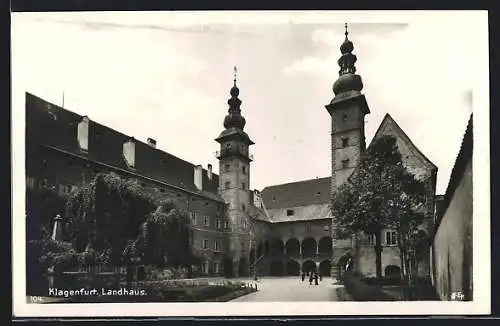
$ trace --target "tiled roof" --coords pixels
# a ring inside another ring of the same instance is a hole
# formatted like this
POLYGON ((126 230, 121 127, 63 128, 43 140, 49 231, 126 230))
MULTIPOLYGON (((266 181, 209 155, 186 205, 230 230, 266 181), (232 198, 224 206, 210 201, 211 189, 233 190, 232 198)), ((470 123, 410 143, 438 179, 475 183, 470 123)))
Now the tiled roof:
POLYGON ((289 208, 301 206, 324 204, 329 202, 330 196, 330 177, 325 177, 278 185, 269 186, 263 189, 261 193, 264 204, 267 210, 285 208, 289 208))
POLYGON ((268 211, 269 217, 271 222, 275 223, 286 222, 301 221, 310 220, 327 219, 331 218, 330 210, 328 202, 323 204, 315 204, 311 205, 294 207, 277 209, 269 209, 268 211), (293 215, 289 216, 288 211, 289 209, 293 210, 293 215))
POLYGON ((93 121, 89 121, 89 130, 88 153, 84 153, 80 149, 77 138, 77 131, 78 123, 82 120, 82 116, 41 99, 26 92, 26 140, 35 142, 80 156, 84 156, 90 160, 117 168, 167 184, 204 195, 211 193, 210 197, 222 201, 221 197, 217 195, 218 183, 218 175, 212 172, 212 181, 208 177, 207 170, 203 168, 203 191, 198 191, 194 184, 194 164, 188 162, 155 148, 141 141, 135 140, 135 168, 130 170, 123 157, 123 145, 130 137, 93 121))
POLYGON ((455 161, 455 163, 451 172, 450 178, 444 197, 444 201, 441 213, 444 214, 461 180, 463 174, 469 162, 471 162, 473 153, 473 114, 471 114, 465 131, 460 149, 455 161))

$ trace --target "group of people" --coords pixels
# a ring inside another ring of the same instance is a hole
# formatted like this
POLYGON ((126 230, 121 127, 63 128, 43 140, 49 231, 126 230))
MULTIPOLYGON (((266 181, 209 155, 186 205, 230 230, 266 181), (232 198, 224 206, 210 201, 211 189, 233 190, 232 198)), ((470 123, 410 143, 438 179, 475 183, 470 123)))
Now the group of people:
POLYGON ((318 278, 320 282, 322 280, 322 276, 316 271, 313 271, 309 272, 302 272, 301 276, 303 283, 305 280, 306 276, 309 277, 309 283, 311 286, 313 282, 313 280, 315 285, 318 285, 318 278))

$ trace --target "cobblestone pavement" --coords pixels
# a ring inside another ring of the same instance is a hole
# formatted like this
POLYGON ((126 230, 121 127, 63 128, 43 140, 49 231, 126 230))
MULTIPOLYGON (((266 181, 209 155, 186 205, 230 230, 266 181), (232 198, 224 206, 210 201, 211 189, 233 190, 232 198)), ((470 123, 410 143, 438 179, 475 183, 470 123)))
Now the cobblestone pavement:
POLYGON ((344 293, 345 291, 342 285, 338 285, 330 278, 325 278, 317 285, 310 285, 306 279, 303 283, 299 277, 263 277, 256 282, 249 280, 249 283, 257 283, 258 291, 238 298, 230 302, 240 302, 291 301, 343 301, 348 300, 348 296, 344 293))

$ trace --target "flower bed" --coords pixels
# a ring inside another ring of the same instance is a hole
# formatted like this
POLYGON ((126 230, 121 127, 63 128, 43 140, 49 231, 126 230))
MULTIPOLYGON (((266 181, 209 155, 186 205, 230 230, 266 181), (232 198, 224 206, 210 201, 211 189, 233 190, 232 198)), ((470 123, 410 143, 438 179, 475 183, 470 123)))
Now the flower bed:
POLYGON ((224 302, 249 293, 257 291, 252 285, 241 282, 234 282, 223 280, 218 281, 200 280, 183 280, 153 281, 135 282, 127 286, 123 282, 119 286, 110 279, 108 280, 99 280, 99 282, 92 282, 92 286, 99 284, 100 287, 92 287, 86 286, 85 289, 96 289, 97 293, 93 295, 79 295, 68 298, 64 298, 66 302, 172 302, 224 302), (113 292, 122 289, 119 293, 113 292))

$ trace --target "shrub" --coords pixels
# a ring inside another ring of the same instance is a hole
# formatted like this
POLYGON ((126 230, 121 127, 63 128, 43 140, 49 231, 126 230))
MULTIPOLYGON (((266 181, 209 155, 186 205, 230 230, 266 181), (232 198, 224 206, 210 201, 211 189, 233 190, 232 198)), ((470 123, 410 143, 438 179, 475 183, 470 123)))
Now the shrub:
POLYGON ((394 299, 384 292, 382 290, 380 287, 374 286, 369 285, 362 280, 359 276, 351 272, 346 272, 344 275, 344 285, 347 291, 352 297, 356 301, 394 301, 394 299))

